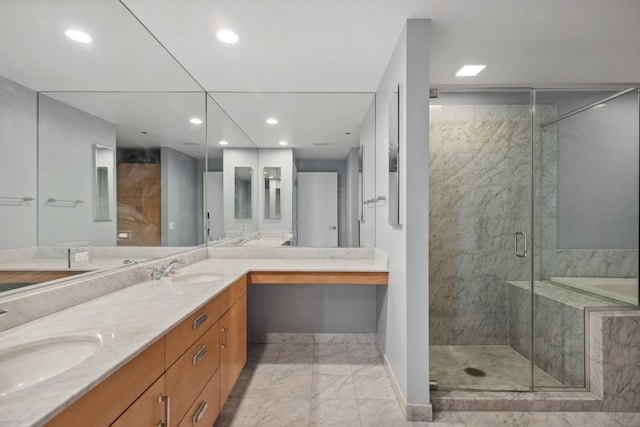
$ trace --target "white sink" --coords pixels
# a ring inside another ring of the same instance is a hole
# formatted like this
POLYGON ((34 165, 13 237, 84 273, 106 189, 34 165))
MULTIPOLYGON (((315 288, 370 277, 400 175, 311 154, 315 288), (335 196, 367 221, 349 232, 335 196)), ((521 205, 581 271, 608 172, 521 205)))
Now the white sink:
POLYGON ((31 342, 11 347, 0 351, 0 398, 14 391, 23 389, 58 375, 81 363, 97 351, 101 344, 101 340, 96 336, 65 336, 31 342))
POLYGON ((177 272, 171 276, 171 281, 175 284, 201 284, 205 283, 214 282, 220 280, 224 277, 223 274, 212 272, 204 272, 182 273, 177 272))

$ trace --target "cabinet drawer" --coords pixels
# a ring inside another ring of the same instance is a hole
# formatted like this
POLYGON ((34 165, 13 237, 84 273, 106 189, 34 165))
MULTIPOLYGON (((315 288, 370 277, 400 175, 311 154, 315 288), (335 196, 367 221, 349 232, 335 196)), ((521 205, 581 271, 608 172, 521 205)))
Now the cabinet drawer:
POLYGON ((144 427, 157 427, 160 423, 164 421, 165 415, 165 401, 159 399, 160 396, 164 396, 165 388, 165 376, 163 375, 128 408, 112 425, 112 427, 129 427, 133 426, 144 427))
POLYGON ((157 379, 161 376, 164 370, 164 353, 165 341, 163 337, 109 377, 49 422, 48 427, 59 426, 63 427, 76 426, 108 426, 121 414, 157 379))
POLYGON ((229 310, 240 298, 242 295, 246 294, 247 288, 247 279, 246 275, 239 279, 231 285, 220 295, 216 299, 220 299, 220 313, 223 314, 229 310))
POLYGON ((177 425, 219 366, 220 331, 217 322, 185 352, 166 372, 166 392, 171 398, 171 425, 177 425))
POLYGON ((220 298, 215 298, 198 310, 192 315, 169 332, 166 336, 166 362, 167 366, 172 365, 193 343, 197 339, 203 335, 207 329, 213 325, 220 318, 220 298))
POLYGON ((177 427, 189 427, 193 426, 202 427, 208 427, 212 426, 220 412, 219 402, 220 374, 220 370, 218 370, 211 379, 189 409, 180 423, 177 427))

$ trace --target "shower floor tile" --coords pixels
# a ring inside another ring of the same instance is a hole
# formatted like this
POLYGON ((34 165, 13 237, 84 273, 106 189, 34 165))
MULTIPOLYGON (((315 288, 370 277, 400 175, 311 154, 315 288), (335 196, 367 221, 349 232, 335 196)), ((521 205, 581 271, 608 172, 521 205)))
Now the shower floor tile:
MULTIPOLYGON (((430 380, 438 380, 438 388, 442 390, 459 389, 488 390, 505 390, 516 391, 529 389, 529 378, 530 366, 529 361, 508 345, 474 346, 446 346, 430 345, 430 380), (464 372, 467 367, 478 368, 487 374, 483 377, 475 377, 464 372)), ((538 368, 534 367, 535 385, 554 386, 563 386, 557 380, 538 368)))

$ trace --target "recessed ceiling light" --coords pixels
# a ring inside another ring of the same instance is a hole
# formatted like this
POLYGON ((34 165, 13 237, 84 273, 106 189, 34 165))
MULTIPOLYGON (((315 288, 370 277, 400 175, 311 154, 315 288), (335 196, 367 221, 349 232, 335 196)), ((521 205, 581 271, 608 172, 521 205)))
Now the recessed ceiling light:
POLYGON ((194 117, 189 120, 191 124, 202 124, 203 122, 200 118, 194 117))
POLYGON ((229 142, 225 141, 226 140, 221 140, 220 142, 219 140, 219 145, 229 145, 229 142))
POLYGON ((274 118, 268 118, 266 121, 267 124, 269 124, 273 125, 278 124, 278 120, 274 118))
POLYGON ((487 66, 485 65, 465 65, 457 71, 455 75, 458 77, 469 77, 476 76, 487 66))
POLYGON ((280 140, 279 145, 284 146, 288 145, 288 142, 286 141, 281 141, 280 140))
POLYGON ((229 30, 220 30, 222 31, 218 31, 216 35, 219 40, 225 43, 232 44, 237 43, 239 39, 238 35, 234 32, 229 30))
POLYGON ((81 31, 72 29, 68 29, 70 30, 65 31, 65 35, 69 38, 75 41, 82 43, 90 43, 92 42, 92 38, 87 34, 81 31))

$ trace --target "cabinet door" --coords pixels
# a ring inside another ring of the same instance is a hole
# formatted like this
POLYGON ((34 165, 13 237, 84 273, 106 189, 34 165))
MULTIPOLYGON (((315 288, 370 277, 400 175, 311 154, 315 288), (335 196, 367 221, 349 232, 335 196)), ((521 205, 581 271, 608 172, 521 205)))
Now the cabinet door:
POLYGON ((163 375, 128 408, 112 425, 114 427, 129 427, 133 426, 142 427, 157 427, 161 422, 166 422, 165 417, 166 402, 159 398, 165 395, 165 375, 163 375))
POLYGON ((187 413, 178 426, 179 427, 188 427, 192 426, 201 427, 211 427, 219 414, 219 400, 220 378, 220 371, 218 370, 214 375, 187 412, 187 413))
POLYGON ((220 322, 221 330, 220 373, 220 407, 222 408, 233 388, 246 362, 247 346, 247 301, 245 293, 231 308, 223 317, 220 322))

